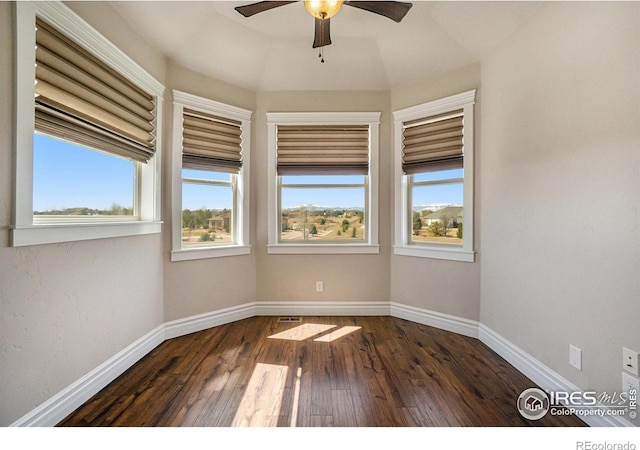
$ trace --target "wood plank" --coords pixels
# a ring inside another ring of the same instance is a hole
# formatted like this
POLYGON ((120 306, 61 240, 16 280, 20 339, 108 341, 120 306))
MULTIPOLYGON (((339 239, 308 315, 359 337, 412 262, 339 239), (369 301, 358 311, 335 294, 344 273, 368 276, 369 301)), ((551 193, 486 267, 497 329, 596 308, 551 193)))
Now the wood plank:
POLYGON ((166 341, 62 421, 58 426, 196 426, 361 427, 556 426, 585 426, 576 416, 546 416, 537 421, 524 420, 515 407, 517 397, 526 388, 536 385, 478 340, 393 317, 323 317, 303 317, 304 328, 291 332, 299 324, 279 323, 276 317, 254 317, 166 341), (345 329, 351 333, 335 334, 344 327, 361 327, 345 329), (281 339, 288 333, 297 339, 281 339))

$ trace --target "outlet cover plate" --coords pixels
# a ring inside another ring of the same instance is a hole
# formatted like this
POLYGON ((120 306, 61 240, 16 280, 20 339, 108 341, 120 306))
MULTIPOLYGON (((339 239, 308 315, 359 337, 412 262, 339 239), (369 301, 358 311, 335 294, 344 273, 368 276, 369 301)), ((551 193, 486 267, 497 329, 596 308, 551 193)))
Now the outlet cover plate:
POLYGON ((623 369, 628 372, 636 376, 640 375, 639 374, 639 367, 640 362, 638 353, 630 349, 623 347, 623 369))
POLYGON ((570 345, 570 357, 569 361, 572 366, 579 370, 582 370, 582 350, 572 345, 570 345))
POLYGON ((624 392, 631 393, 632 390, 636 390, 635 391, 636 396, 638 396, 640 392, 640 379, 637 377, 635 377, 626 372, 622 372, 622 391, 624 392))

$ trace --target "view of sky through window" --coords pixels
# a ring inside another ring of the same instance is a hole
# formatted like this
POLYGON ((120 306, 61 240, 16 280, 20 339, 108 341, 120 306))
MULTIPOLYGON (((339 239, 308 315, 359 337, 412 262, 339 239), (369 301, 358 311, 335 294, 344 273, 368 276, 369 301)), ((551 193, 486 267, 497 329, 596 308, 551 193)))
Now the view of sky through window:
POLYGON ((132 161, 97 151, 87 149, 80 146, 39 134, 34 134, 33 167, 33 212, 47 212, 83 208, 102 211, 110 210, 116 205, 129 210, 133 209, 134 193, 134 175, 135 165, 132 161))

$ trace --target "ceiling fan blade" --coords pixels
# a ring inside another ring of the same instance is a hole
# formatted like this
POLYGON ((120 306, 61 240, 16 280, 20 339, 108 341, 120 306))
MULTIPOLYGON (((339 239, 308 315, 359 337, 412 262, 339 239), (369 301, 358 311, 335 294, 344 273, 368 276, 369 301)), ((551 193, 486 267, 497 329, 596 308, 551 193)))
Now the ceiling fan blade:
POLYGON ((381 15, 397 22, 401 21, 412 7, 412 3, 395 1, 345 1, 344 4, 353 7, 364 10, 381 15))
POLYGON ((254 15, 258 13, 289 4, 298 2, 296 1, 262 1, 246 5, 236 7, 234 9, 245 17, 249 17, 254 15))
POLYGON ((330 31, 330 18, 324 19, 315 18, 315 32, 314 39, 313 48, 323 47, 331 44, 330 31))

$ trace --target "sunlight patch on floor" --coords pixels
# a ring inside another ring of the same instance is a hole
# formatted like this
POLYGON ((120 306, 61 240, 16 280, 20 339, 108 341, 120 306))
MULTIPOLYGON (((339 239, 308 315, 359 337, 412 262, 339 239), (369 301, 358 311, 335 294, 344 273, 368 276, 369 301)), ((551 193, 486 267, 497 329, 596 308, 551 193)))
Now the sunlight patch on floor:
POLYGON ((362 328, 359 326, 344 326, 344 327, 317 338, 313 341, 324 342, 331 342, 358 330, 362 328))
POLYGON ((231 426, 238 427, 274 427, 278 425, 288 370, 287 366, 258 363, 255 368, 239 406, 231 426))
POLYGON ((336 325, 315 324, 307 323, 273 335, 269 336, 269 338, 276 339, 281 339, 301 341, 336 327, 336 325))

